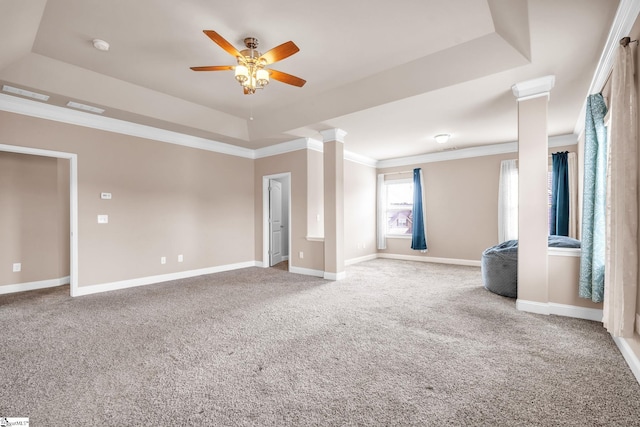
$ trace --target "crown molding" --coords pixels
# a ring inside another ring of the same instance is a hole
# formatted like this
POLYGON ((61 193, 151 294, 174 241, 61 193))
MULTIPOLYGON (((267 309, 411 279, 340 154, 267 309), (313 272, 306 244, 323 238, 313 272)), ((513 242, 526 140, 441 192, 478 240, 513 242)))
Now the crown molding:
POLYGON ((309 149, 321 152, 323 151, 323 144, 321 141, 306 137, 304 138, 300 138, 290 141, 269 146, 254 150, 254 158, 256 159, 268 157, 305 149, 309 149))
POLYGON ((578 135, 574 134, 564 134, 566 135, 561 135, 548 138, 548 148, 554 148, 563 146, 576 145, 578 142, 578 135))
POLYGON ((555 75, 549 75, 542 77, 514 84, 512 88, 513 95, 520 101, 542 96, 547 96, 555 84, 555 75))
POLYGON ((343 130, 338 128, 333 128, 335 129, 331 129, 320 131, 324 142, 336 141, 339 142, 344 143, 344 139, 347 134, 347 132, 343 130))
MULTIPOLYGON (((50 120, 133 136, 219 153, 251 159, 257 159, 305 149, 323 152, 323 141, 311 138, 300 138, 290 141, 254 150, 211 140, 101 116, 3 94, 0 94, 0 110, 50 120)), ((373 168, 384 168, 484 156, 517 152, 517 142, 511 142, 420 155, 379 161, 344 149, 344 159, 373 168)), ((570 134, 549 138, 549 147, 565 146, 577 143, 577 135, 570 134)), ((338 128, 322 132, 324 141, 342 140, 347 133, 338 128)))
POLYGON ((603 50, 598 63, 587 94, 585 96, 581 111, 578 117, 573 133, 580 135, 584 128, 586 109, 586 97, 591 94, 599 93, 605 85, 612 70, 615 57, 615 53, 620 44, 619 42, 621 38, 628 36, 636 21, 640 12, 640 2, 636 0, 620 0, 618 7, 603 50))
MULTIPOLYGON (((323 142, 312 138, 299 138, 294 140, 266 147, 255 150, 255 159, 263 158, 305 149, 323 152, 323 142)), ((374 168, 377 166, 378 161, 374 159, 352 152, 344 150, 344 159, 350 161, 374 168)))
MULTIPOLYGON (((444 161, 503 154, 518 152, 518 143, 517 142, 511 142, 496 144, 431 153, 415 156, 377 161, 377 168, 381 169, 386 168, 444 161)), ((571 134, 548 137, 548 146, 551 148, 577 144, 577 135, 571 134)))
POLYGON ((344 159, 349 161, 373 168, 377 168, 379 161, 350 151, 344 150, 344 159))
POLYGON ((386 168, 400 166, 406 166, 411 165, 469 158, 517 152, 517 142, 508 142, 510 143, 495 144, 469 148, 451 150, 408 157, 378 161, 377 168, 386 168))
POLYGON ((225 154, 252 159, 254 158, 254 150, 228 144, 217 141, 193 136, 116 119, 100 116, 93 114, 38 102, 3 94, 0 94, 0 110, 29 116, 54 121, 138 137, 225 154))

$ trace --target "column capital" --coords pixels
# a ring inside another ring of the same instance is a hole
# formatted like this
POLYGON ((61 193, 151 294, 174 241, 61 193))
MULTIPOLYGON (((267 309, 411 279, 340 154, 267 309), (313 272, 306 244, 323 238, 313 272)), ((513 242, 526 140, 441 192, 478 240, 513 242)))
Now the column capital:
POLYGON ((518 101, 522 101, 533 98, 545 96, 548 96, 555 83, 555 75, 550 75, 514 84, 511 88, 514 96, 516 97, 518 101))
POLYGON ((344 139, 347 134, 347 132, 343 130, 338 128, 333 128, 335 129, 331 129, 325 130, 320 132, 323 138, 323 142, 337 141, 338 142, 344 143, 344 139))

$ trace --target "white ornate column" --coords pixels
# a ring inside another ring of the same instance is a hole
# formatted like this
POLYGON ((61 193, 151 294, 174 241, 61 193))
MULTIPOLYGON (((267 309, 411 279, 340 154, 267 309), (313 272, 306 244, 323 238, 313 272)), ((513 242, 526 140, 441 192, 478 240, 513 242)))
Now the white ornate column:
POLYGON ((519 236, 518 259, 518 292, 517 309, 548 314, 549 291, 548 286, 548 191, 547 186, 548 178, 548 138, 547 115, 549 95, 555 81, 554 75, 518 83, 511 88, 518 101, 518 144, 519 200, 518 218, 519 236))
POLYGON ((321 132, 324 144, 323 150, 324 194, 324 279, 338 280, 346 278, 344 259, 344 139, 346 132, 340 129, 333 129, 321 132))

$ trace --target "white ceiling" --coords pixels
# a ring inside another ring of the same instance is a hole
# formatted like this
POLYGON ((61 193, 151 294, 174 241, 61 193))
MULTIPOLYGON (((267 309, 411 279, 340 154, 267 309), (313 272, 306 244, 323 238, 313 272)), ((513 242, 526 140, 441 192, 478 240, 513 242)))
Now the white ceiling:
POLYGON ((551 136, 573 132, 619 3, 615 0, 355 0, 324 0, 320 3, 285 0, 231 2, 220 0, 99 0, 0 0, 0 82, 52 95, 49 104, 65 105, 69 99, 105 108, 105 116, 123 119, 254 149, 303 137, 321 138, 318 131, 337 127, 347 132, 344 149, 379 160, 517 140, 516 103, 510 88, 515 83, 552 74, 557 77, 549 105, 549 132, 551 136), (206 65, 234 65, 234 59, 201 32, 205 29, 214 30, 240 49, 246 36, 258 37, 262 53, 291 39, 301 51, 271 67, 304 78, 308 83, 302 89, 274 81, 254 95, 244 96, 231 71, 194 73, 188 67, 206 65), (110 52, 94 50, 91 41, 96 37, 110 42, 110 52), (440 132, 453 134, 448 145, 437 145, 432 137, 440 132))

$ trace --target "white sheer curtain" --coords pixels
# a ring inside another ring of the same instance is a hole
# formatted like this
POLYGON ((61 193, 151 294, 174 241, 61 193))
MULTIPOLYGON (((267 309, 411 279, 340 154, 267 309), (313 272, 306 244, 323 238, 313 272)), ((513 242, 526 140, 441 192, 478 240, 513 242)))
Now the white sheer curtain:
POLYGON ((568 174, 569 196, 569 225, 568 236, 577 239, 578 233, 578 189, 578 181, 577 158, 576 153, 570 152, 568 155, 568 174))
POLYGON ((499 182, 498 219, 498 237, 500 243, 509 240, 518 239, 518 171, 515 158, 514 160, 506 160, 501 162, 500 178, 499 182))
POLYGON ((378 174, 377 179, 377 249, 386 249, 386 194, 384 182, 385 178, 385 174, 378 174))
POLYGON ((637 185, 638 173, 637 135, 637 110, 636 91, 634 81, 634 57, 631 45, 619 47, 612 75, 610 115, 611 119, 607 174, 606 252, 603 324, 613 336, 626 337, 633 337, 638 281, 638 255, 637 251, 638 205, 637 185))

